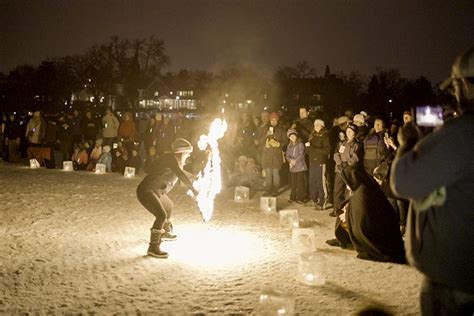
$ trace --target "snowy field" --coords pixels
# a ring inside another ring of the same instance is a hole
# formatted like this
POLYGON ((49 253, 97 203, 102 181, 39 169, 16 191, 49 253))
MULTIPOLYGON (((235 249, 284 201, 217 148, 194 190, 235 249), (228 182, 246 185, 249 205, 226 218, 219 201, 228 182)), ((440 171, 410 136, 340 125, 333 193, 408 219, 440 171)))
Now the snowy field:
MULTIPOLYGON (((225 191, 217 198, 214 216, 209 224, 203 224, 194 201, 185 196, 183 188, 177 187, 170 194, 175 203, 174 220, 175 232, 179 237, 178 241, 164 243, 162 248, 170 253, 169 259, 156 259, 145 256, 153 217, 136 201, 135 190, 142 176, 130 179, 117 174, 98 175, 87 172, 67 172, 60 170, 32 169, 0 162, 0 314, 95 314, 99 315, 126 314, 187 315, 191 314, 238 315, 256 314, 261 290, 267 288, 285 291, 296 298, 295 313, 299 315, 351 315, 367 305, 378 305, 398 315, 414 315, 419 313, 418 298, 421 275, 408 266, 359 260, 352 251, 333 248, 325 244, 325 240, 333 237, 334 218, 328 216, 328 211, 315 211, 307 207, 299 207, 301 225, 314 227, 318 251, 326 256, 327 281, 324 286, 313 287, 295 281, 298 256, 291 248, 291 232, 280 229, 278 214, 264 214, 259 211, 259 195, 247 203, 234 203, 232 190, 225 191)), ((278 209, 296 208, 287 204, 288 191, 278 198, 278 209)))

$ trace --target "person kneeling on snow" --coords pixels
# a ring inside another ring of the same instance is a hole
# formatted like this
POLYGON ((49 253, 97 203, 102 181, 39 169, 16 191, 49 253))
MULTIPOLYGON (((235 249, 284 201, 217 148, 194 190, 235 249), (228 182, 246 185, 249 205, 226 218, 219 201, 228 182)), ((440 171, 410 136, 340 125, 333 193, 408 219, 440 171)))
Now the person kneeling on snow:
POLYGON ((350 190, 350 196, 346 202, 342 212, 337 219, 335 233, 337 240, 328 240, 327 243, 334 246, 340 246, 347 249, 352 244, 358 253, 357 257, 361 259, 386 262, 406 263, 402 238, 399 228, 397 216, 395 211, 379 186, 367 173, 351 165, 342 171, 341 177, 350 190))
POLYGON ((190 178, 193 175, 187 175, 183 168, 186 160, 194 148, 186 139, 178 138, 171 144, 171 152, 164 152, 160 156, 152 165, 145 168, 145 172, 149 173, 140 183, 137 188, 137 197, 141 204, 151 213, 155 216, 155 220, 151 229, 151 234, 149 246, 147 253, 151 256, 159 258, 167 258, 168 254, 160 249, 161 240, 175 240, 177 236, 172 233, 172 225, 170 221, 173 209, 173 203, 167 195, 174 187, 179 179, 197 197, 197 192, 193 187, 190 178))

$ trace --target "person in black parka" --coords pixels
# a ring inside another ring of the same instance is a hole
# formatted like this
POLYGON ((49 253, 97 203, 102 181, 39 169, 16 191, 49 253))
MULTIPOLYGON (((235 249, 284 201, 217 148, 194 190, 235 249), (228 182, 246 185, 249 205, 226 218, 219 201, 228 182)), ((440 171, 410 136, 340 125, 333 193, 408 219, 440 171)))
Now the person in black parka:
POLYGON ((346 185, 350 188, 351 192, 350 196, 345 207, 345 212, 340 215, 336 225, 336 236, 342 245, 347 245, 349 240, 355 248, 358 254, 357 257, 361 259, 386 262, 406 263, 404 248, 397 217, 395 211, 375 180, 362 170, 353 166, 344 169, 342 173, 342 177, 346 185))
POLYGON ((171 151, 161 153, 159 157, 154 163, 147 165, 145 170, 148 174, 140 183, 137 188, 137 197, 141 204, 151 213, 155 216, 155 220, 151 229, 151 236, 148 251, 148 255, 159 258, 167 258, 168 254, 160 249, 161 240, 175 240, 177 236, 172 233, 172 225, 170 221, 173 208, 173 202, 167 195, 174 187, 179 179, 196 196, 197 192, 193 187, 190 178, 193 176, 182 169, 186 160, 190 155, 193 149, 192 145, 185 139, 177 138, 171 145, 171 151))

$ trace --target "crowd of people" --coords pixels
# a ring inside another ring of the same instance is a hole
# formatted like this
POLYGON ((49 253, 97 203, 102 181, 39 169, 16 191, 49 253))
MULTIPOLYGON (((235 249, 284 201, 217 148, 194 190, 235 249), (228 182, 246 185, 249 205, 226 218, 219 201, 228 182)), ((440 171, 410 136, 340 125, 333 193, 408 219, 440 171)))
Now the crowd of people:
MULTIPOLYGON (((403 123, 394 120, 387 122, 381 117, 371 117, 364 111, 355 114, 350 110, 330 121, 322 113, 311 111, 306 106, 301 106, 295 120, 289 113, 263 111, 258 117, 245 112, 228 113, 229 129, 221 143, 224 169, 224 181, 227 186, 248 186, 252 192, 263 190, 265 196, 278 196, 288 186, 290 190, 289 202, 303 204, 319 210, 331 209, 330 215, 335 217, 342 213, 348 193, 348 189, 341 172, 349 166, 358 166, 378 182, 397 214, 402 235, 406 225, 407 201, 398 199, 391 191, 387 181, 391 163, 398 147, 396 136, 399 126, 412 121, 411 112, 403 113, 403 123)), ((200 132, 205 132, 206 119, 202 119, 201 126, 179 113, 173 117, 159 113, 139 116, 127 111, 119 115, 107 108, 103 117, 88 109, 82 113, 77 109, 70 112, 45 115, 38 110, 24 120, 13 113, 2 115, 2 156, 4 161, 19 163, 22 156, 30 159, 34 159, 47 168, 63 168, 63 161, 72 161, 75 170, 94 171, 97 163, 105 164, 107 172, 123 173, 126 167, 134 167, 137 174, 151 166, 160 156, 169 151, 173 141, 178 138, 188 139, 194 144, 200 132)), ((195 171, 199 168, 200 158, 198 153, 194 153, 195 171)))
POLYGON ((180 112, 171 123, 171 118, 160 113, 149 116, 135 118, 131 112, 125 112, 119 115, 107 108, 103 117, 88 109, 82 113, 77 109, 70 112, 51 114, 44 114, 40 111, 35 111, 29 116, 21 116, 16 113, 3 114, 1 124, 1 156, 4 162, 20 163, 22 158, 36 159, 40 165, 49 168, 63 169, 63 161, 72 161, 74 170, 83 170, 94 171, 96 163, 106 164, 106 171, 123 173, 126 167, 134 167, 137 173, 146 166, 147 162, 153 161, 160 153, 167 151, 173 140, 178 137, 188 137, 191 133, 191 124, 180 112))

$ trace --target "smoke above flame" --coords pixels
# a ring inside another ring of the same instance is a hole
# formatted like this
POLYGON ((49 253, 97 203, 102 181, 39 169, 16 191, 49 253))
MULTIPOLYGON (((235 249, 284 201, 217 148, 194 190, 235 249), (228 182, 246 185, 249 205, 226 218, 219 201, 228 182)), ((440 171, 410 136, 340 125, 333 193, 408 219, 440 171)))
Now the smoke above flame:
POLYGON ((196 199, 204 221, 207 222, 211 219, 214 209, 214 200, 217 194, 221 192, 222 185, 221 172, 221 159, 217 141, 224 136, 228 126, 225 120, 217 118, 212 123, 208 132, 210 133, 201 135, 198 144, 199 150, 208 150, 207 161, 203 170, 198 174, 197 179, 193 182, 193 186, 198 192, 196 199))

